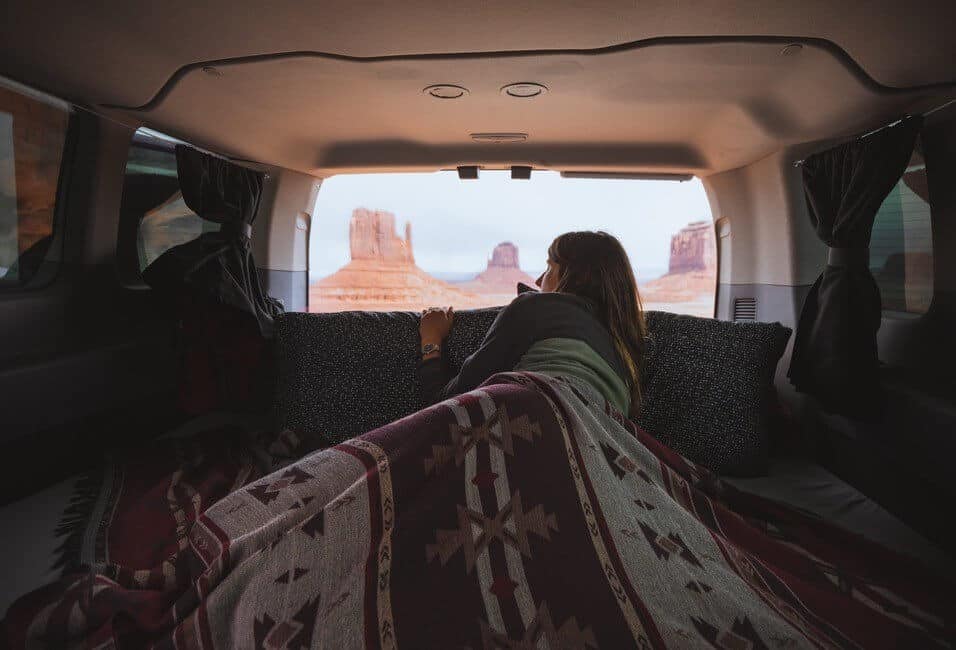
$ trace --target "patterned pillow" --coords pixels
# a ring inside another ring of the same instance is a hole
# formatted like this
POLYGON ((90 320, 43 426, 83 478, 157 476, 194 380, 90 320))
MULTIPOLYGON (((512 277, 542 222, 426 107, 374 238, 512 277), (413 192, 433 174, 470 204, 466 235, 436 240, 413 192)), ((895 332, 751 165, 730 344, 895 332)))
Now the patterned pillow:
MULTIPOLYGON (((303 435, 311 447, 336 444, 415 412, 421 408, 417 371, 419 341, 417 312, 342 312, 323 314, 288 313, 276 318, 277 387, 276 400, 277 425, 303 435)), ((450 371, 457 373, 465 359, 477 349, 500 308, 456 312, 454 324, 445 346, 450 371)))
POLYGON ((766 473, 770 441, 768 428, 773 396, 773 379, 777 363, 785 348, 791 330, 778 323, 732 322, 650 311, 646 314, 651 341, 643 369, 644 401, 638 423, 650 433, 678 452, 720 474, 749 475, 766 473))

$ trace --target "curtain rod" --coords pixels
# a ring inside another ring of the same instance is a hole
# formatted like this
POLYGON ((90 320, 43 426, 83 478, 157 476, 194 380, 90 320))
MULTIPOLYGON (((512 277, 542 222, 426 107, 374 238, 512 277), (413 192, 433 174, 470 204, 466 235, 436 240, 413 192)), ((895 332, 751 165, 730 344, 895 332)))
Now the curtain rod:
MULTIPOLYGON (((129 128, 132 126, 93 108, 93 107, 64 100, 56 96, 4 76, 0 76, 0 88, 6 88, 18 93, 68 112, 80 110, 116 124, 129 128)), ((143 132, 153 138, 173 143, 173 145, 182 144, 213 156, 231 162, 244 162, 254 164, 262 164, 255 161, 234 158, 208 150, 188 142, 144 126, 140 126, 135 130, 143 132)))
MULTIPOLYGON (((907 119, 914 116, 914 114, 906 114, 905 116, 894 120, 884 125, 871 130, 860 135, 847 138, 840 144, 857 140, 861 140, 884 129, 895 126, 907 119)), ((952 99, 944 103, 928 110, 919 115, 925 118, 955 103, 956 99, 952 99)), ((806 158, 794 161, 793 166, 799 168, 805 162, 806 158)))
POLYGON ((923 116, 926 117, 953 104, 956 103, 956 97, 936 107, 931 109, 928 111, 923 113, 923 116))

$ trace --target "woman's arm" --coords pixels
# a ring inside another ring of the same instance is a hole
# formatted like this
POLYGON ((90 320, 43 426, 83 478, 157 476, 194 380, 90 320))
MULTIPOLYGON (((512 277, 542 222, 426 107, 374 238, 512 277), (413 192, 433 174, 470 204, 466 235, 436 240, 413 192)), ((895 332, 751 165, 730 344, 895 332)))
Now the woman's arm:
POLYGON ((443 385, 444 371, 441 359, 424 361, 418 366, 423 400, 429 405, 452 396, 472 390, 496 373, 512 370, 530 345, 533 335, 530 325, 528 310, 524 305, 524 301, 520 295, 501 311, 491 326, 478 350, 466 359, 458 375, 443 385))
POLYGON ((444 360, 440 356, 436 355, 430 358, 423 358, 418 364, 418 374, 420 395, 423 405, 430 405, 438 402, 443 399, 444 390, 448 381, 444 360))
POLYGON ((441 400, 441 392, 447 380, 445 376, 445 365, 442 358, 444 342, 450 330, 454 317, 454 313, 451 307, 445 308, 430 308, 423 311, 420 323, 420 359, 418 369, 421 399, 425 404, 432 404, 441 400))

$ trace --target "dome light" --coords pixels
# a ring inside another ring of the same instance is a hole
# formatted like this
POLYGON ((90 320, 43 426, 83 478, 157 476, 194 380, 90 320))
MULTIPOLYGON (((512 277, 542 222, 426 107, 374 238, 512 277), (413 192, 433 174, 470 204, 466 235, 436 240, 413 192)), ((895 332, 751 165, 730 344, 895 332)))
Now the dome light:
POLYGON ((437 99, 457 99, 466 95, 470 92, 464 87, 452 84, 434 84, 423 89, 423 92, 437 99))
POLYGON ((542 84, 534 82, 522 82, 509 84, 501 88, 501 93, 508 96, 517 98, 526 99, 537 97, 542 95, 548 92, 548 88, 542 84))

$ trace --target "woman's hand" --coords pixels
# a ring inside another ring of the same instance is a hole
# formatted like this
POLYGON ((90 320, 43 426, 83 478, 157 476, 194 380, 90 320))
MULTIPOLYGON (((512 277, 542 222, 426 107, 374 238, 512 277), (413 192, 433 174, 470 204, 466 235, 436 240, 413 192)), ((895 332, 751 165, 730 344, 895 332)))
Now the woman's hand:
POLYGON ((422 346, 430 344, 440 345, 448 335, 451 328, 454 316, 453 310, 450 306, 445 308, 434 307, 423 310, 420 322, 420 337, 422 346))

